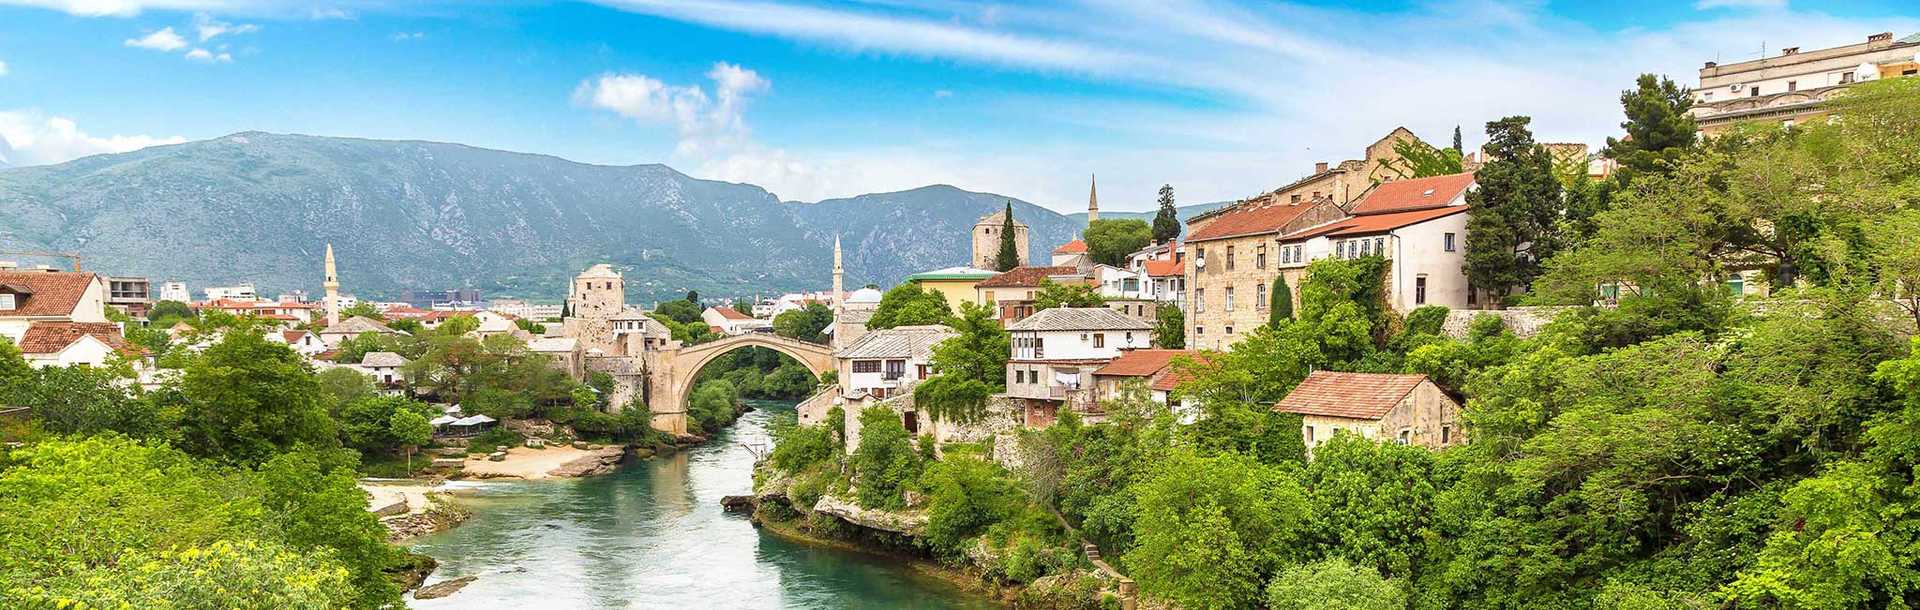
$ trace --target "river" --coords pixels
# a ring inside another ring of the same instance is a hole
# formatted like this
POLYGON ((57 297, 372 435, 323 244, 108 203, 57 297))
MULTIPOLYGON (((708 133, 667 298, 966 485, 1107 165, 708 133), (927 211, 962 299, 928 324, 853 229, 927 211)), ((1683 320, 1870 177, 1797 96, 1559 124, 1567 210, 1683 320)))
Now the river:
POLYGON ((750 493, 754 455, 746 446, 769 447, 767 423, 775 413, 791 413, 791 404, 759 403, 734 426, 704 445, 669 456, 627 464, 615 474, 583 479, 473 483, 474 491, 460 500, 474 516, 458 528, 414 540, 412 548, 441 562, 429 583, 472 574, 477 580, 448 598, 407 602, 416 610, 623 608, 699 609, 826 608, 988 609, 998 607, 941 581, 909 571, 899 560, 797 544, 763 534, 743 516, 724 513, 718 505, 722 496, 750 493))

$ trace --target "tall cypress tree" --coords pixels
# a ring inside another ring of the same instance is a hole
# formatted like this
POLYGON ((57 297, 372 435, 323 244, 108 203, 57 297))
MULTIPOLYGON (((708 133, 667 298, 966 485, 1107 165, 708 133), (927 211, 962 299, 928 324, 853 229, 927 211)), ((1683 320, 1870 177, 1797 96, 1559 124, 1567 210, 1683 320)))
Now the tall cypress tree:
POLYGON ((1271 291, 1268 326, 1276 328, 1285 320, 1293 320, 1293 306, 1291 289, 1283 277, 1276 277, 1271 291))
POLYGON ((1000 244, 996 259, 996 267, 998 271, 1007 271, 1019 266, 1020 262, 1015 240, 1015 228, 1010 199, 1006 204, 1001 231, 1000 244))
POLYGON ((1487 123, 1489 161, 1474 175, 1479 188, 1466 197, 1473 207, 1468 221, 1465 270, 1472 286, 1492 292, 1496 305, 1515 287, 1526 287, 1539 272, 1540 263, 1556 249, 1555 223, 1562 217, 1565 206, 1560 182, 1554 177, 1550 153, 1536 143, 1528 127, 1530 117, 1514 116, 1487 123))
POLYGON ((1453 134, 1453 141, 1452 148, 1464 157, 1463 139, 1461 129, 1457 124, 1453 134))
POLYGON ((1159 190, 1159 209, 1154 219, 1152 227, 1153 243, 1160 244, 1168 243, 1180 236, 1181 226, 1176 208, 1173 188, 1169 185, 1162 186, 1159 190))

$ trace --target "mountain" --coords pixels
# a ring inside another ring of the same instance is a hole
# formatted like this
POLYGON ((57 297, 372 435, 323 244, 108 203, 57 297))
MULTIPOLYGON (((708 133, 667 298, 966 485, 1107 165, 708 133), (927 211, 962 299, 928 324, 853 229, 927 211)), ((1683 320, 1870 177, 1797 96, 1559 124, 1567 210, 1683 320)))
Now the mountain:
POLYGON ((833 235, 843 237, 848 286, 893 284, 908 273, 966 263, 974 221, 1012 201, 1016 218, 1031 226, 1033 255, 1042 260, 1056 246, 1075 237, 1084 222, 1017 199, 942 185, 811 203, 783 202, 757 186, 694 179, 663 165, 607 166, 444 143, 354 139, 246 132, 214 139, 80 159, 60 165, 0 169, 0 250, 56 250, 80 252, 88 270, 185 282, 193 289, 251 281, 267 294, 290 289, 317 290, 324 245, 335 244, 345 291, 364 298, 395 299, 405 290, 475 286, 490 295, 559 299, 573 274, 593 263, 609 261, 626 273, 630 299, 640 302, 677 296, 690 289, 715 297, 823 288, 829 284, 833 235))

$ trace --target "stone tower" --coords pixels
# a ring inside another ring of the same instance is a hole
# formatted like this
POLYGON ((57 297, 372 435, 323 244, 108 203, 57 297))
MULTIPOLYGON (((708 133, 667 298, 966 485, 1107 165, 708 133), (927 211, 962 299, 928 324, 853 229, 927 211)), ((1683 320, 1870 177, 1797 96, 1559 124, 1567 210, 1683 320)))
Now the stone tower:
POLYGON ((843 278, 842 251, 840 237, 836 234, 834 243, 832 277, 832 289, 833 307, 836 312, 841 309, 845 295, 843 288, 843 278))
POLYGON ((1089 227, 1093 222, 1098 220, 1097 185, 1097 176, 1090 176, 1090 190, 1088 212, 1088 221, 1089 227))
POLYGON ((323 288, 325 293, 326 321, 329 327, 339 324, 339 304, 338 292, 340 285, 338 280, 335 256, 331 244, 327 243, 325 252, 323 288))
MULTIPOLYGON (((1005 214, 1003 210, 997 211, 982 218, 974 226, 972 232, 972 256, 969 263, 972 267, 991 270, 996 268, 996 261, 1005 214)), ((1016 218, 1014 225, 1014 240, 1020 266, 1031 260, 1029 256, 1029 228, 1016 218)))
POLYGON ((620 314, 624 308, 624 282, 622 276, 605 263, 594 265, 574 278, 568 301, 570 316, 579 318, 604 319, 620 314))

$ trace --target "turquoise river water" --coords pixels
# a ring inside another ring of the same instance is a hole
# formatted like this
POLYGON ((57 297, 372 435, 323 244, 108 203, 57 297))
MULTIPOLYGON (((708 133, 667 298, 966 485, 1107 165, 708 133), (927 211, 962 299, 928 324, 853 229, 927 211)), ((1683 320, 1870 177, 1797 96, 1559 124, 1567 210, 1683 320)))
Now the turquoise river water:
POLYGON ((820 548, 781 540, 758 530, 743 516, 724 513, 718 503, 723 496, 750 493, 755 449, 764 452, 770 445, 766 425, 773 414, 791 411, 791 405, 761 403, 726 432, 702 446, 670 456, 627 464, 614 474, 584 479, 476 483, 461 502, 473 511, 473 518, 455 529, 416 539, 410 547, 441 562, 429 583, 473 574, 478 579, 448 598, 407 602, 416 610, 624 608, 685 610, 700 609, 846 608, 958 610, 997 608, 993 604, 910 570, 897 559, 820 548))

